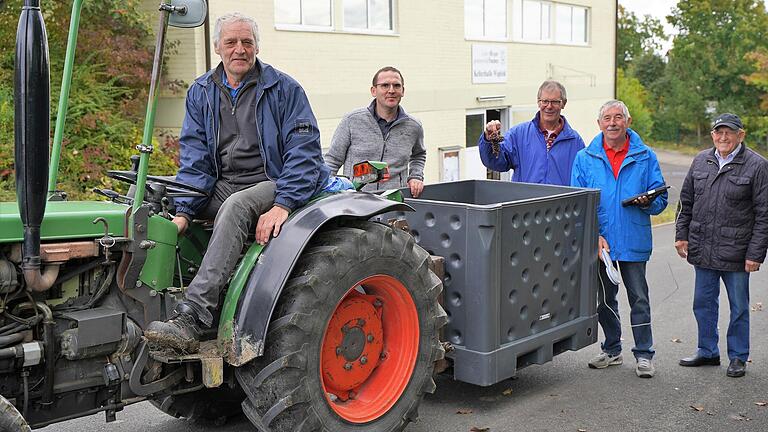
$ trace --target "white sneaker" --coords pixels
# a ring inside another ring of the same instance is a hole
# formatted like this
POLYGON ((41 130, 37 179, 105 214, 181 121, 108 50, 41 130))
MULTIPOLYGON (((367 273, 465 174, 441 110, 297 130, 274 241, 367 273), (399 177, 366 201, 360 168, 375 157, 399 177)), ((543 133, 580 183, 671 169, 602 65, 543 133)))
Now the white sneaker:
POLYGON ((623 358, 621 353, 615 356, 612 356, 604 352, 602 352, 591 360, 589 361, 588 366, 594 369, 601 369, 609 367, 607 366, 620 365, 623 363, 623 358))
POLYGON ((636 368, 636 373, 638 377, 645 378, 652 378, 655 374, 655 368, 651 360, 646 358, 638 358, 636 368))

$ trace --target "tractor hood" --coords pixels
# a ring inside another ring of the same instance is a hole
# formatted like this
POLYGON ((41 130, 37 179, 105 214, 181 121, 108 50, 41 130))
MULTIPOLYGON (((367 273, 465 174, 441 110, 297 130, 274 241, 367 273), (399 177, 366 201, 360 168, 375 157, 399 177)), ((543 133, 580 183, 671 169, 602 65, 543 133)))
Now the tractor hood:
MULTIPOLYGON (((96 238, 104 235, 104 225, 100 223, 96 224, 92 223, 97 217, 103 217, 108 223, 110 235, 118 237, 124 236, 126 213, 130 210, 129 206, 106 201, 52 201, 47 203, 46 210, 41 227, 41 237, 42 241, 63 240, 70 240, 78 238, 96 238)), ((15 202, 0 202, 0 243, 13 243, 22 241, 24 231, 18 206, 15 202)))

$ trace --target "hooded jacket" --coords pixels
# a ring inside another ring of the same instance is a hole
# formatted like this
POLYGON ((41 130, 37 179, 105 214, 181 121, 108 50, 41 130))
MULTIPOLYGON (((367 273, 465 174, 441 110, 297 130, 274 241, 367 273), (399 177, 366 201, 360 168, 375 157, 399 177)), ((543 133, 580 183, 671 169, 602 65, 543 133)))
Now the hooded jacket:
MULTIPOLYGON (((293 78, 262 62, 257 57, 255 67, 260 68, 253 115, 260 135, 262 157, 267 178, 276 183, 275 204, 292 211, 302 206, 325 185, 330 172, 323 162, 318 125, 304 90, 293 78)), ((180 136, 180 166, 176 180, 211 192, 221 173, 221 162, 218 147, 220 90, 212 78, 215 68, 197 79, 188 89, 186 101, 186 112, 180 136)), ((208 201, 203 197, 176 198, 176 211, 193 217, 208 201)))
POLYGON ((667 207, 668 195, 666 191, 654 199, 647 208, 632 206, 622 207, 621 201, 665 184, 655 152, 645 145, 637 133, 628 128, 627 132, 630 139, 628 152, 619 170, 618 177, 615 177, 607 156, 603 147, 603 132, 599 133, 592 141, 589 146, 577 154, 574 162, 571 180, 571 185, 581 187, 600 189, 600 202, 598 206, 599 234, 606 239, 610 248, 610 255, 613 260, 636 262, 649 261, 652 249, 652 237, 650 215, 660 214, 667 207))

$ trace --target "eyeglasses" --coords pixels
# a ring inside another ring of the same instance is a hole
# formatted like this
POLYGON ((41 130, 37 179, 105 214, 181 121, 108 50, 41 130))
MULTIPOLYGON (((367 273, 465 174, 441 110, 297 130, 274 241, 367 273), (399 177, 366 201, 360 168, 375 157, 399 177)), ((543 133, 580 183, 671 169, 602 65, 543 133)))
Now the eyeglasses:
POLYGON ((539 105, 544 106, 550 105, 554 107, 558 107, 562 105, 563 101, 564 100, 553 100, 539 99, 538 101, 539 105))
POLYGON ((718 136, 716 137, 725 136, 734 136, 738 135, 739 131, 737 131, 730 129, 719 129, 711 132, 713 136, 718 136))
POLYGON ((380 83, 375 85, 375 86, 380 88, 383 90, 387 91, 391 88, 396 91, 398 91, 402 90, 403 86, 402 84, 398 83, 380 83))

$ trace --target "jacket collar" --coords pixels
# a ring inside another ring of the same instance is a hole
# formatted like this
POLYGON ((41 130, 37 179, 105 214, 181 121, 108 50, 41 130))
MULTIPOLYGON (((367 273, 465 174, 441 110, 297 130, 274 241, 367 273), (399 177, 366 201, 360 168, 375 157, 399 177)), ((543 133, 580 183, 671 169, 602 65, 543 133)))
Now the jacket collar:
MULTIPOLYGON (((266 88, 273 86, 278 82, 279 78, 278 72, 271 65, 264 63, 257 57, 254 67, 258 67, 260 71, 258 78, 259 84, 266 88)), ((203 87, 207 87, 212 84, 214 84, 214 76, 220 69, 221 63, 195 80, 195 84, 200 85, 203 87)))
MULTIPOLYGON (((630 139, 628 152, 626 157, 636 156, 647 151, 647 147, 646 146, 638 134, 631 129, 626 129, 630 139)), ((603 132, 598 133, 587 147, 586 152, 592 156, 601 158, 605 156, 605 152, 603 149, 603 132)))
MULTIPOLYGON (((746 155, 747 151, 747 147, 746 143, 742 142, 741 144, 741 148, 731 161, 730 160, 729 164, 737 163, 735 164, 741 164, 745 163, 746 155)), ((707 160, 711 160, 717 164, 718 162, 715 156, 714 151, 707 151, 707 160)))
MULTIPOLYGON (((563 129, 557 137, 556 140, 570 138, 574 137, 575 131, 572 129, 565 116, 561 114, 561 117, 563 121, 563 129)), ((538 132, 541 129, 540 124, 540 112, 537 112, 531 122, 538 132)))

